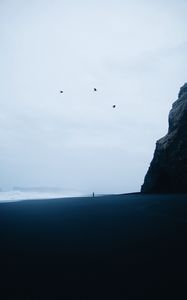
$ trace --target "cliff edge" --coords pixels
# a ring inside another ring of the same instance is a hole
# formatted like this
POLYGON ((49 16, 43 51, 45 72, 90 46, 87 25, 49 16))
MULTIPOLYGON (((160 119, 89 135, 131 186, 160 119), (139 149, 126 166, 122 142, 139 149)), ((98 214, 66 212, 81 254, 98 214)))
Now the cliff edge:
POLYGON ((157 141, 153 159, 144 180, 144 182, 141 188, 141 192, 146 193, 183 193, 187 192, 187 82, 180 89, 178 99, 173 103, 172 108, 169 114, 169 127, 167 135, 157 141))

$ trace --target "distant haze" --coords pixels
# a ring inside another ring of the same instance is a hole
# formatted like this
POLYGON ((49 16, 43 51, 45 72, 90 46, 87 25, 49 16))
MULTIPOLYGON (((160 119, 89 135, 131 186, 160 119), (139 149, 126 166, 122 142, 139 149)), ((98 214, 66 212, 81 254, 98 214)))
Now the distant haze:
POLYGON ((167 133, 167 118, 172 102, 176 100, 179 88, 187 79, 187 0, 163 0, 153 1, 135 0, 129 1, 113 0, 109 1, 41 0, 26 1, 22 0, 0 0, 0 80, 1 84, 0 93, 0 187, 5 188, 16 186, 28 187, 43 186, 49 187, 54 186, 88 192, 105 193, 117 193, 139 191, 154 151, 156 140, 167 133))

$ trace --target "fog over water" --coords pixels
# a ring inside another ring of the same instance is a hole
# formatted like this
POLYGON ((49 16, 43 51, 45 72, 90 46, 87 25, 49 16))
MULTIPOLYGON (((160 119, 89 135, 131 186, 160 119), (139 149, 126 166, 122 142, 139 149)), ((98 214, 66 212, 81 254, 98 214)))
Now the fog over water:
POLYGON ((187 2, 182 0, 161 0, 155 1, 137 0, 129 1, 113 0, 109 1, 41 0, 26 1, 20 0, 1 0, 0 5, 0 36, 1 40, 0 55, 0 142, 0 187, 5 190, 10 190, 14 187, 59 187, 65 190, 72 190, 85 194, 93 192, 100 193, 118 193, 139 191, 154 151, 156 140, 167 133, 167 116, 172 104, 176 100, 180 86, 187 81, 187 65, 186 61, 187 45, 186 29, 187 25, 187 2))

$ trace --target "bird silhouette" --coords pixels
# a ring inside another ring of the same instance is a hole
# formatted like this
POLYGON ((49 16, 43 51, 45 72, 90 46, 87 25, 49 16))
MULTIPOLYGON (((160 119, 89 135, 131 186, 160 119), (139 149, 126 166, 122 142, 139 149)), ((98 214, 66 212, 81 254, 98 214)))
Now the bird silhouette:
POLYGON ((111 106, 114 108, 117 106, 115 105, 111 106))
POLYGON ((97 90, 95 87, 94 89, 95 93, 97 90))
POLYGON ((62 89, 61 91, 60 89, 60 93, 63 93, 62 89))

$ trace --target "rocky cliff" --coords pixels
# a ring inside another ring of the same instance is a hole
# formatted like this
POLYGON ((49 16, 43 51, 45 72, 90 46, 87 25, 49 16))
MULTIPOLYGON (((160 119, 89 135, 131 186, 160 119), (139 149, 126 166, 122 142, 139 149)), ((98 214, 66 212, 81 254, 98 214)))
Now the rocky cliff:
POLYGON ((178 100, 174 102, 171 110, 169 114, 169 127, 167 135, 157 141, 153 159, 151 163, 147 173, 143 184, 141 188, 141 192, 146 193, 180 193, 187 192, 187 82, 181 88, 178 96, 178 100))

